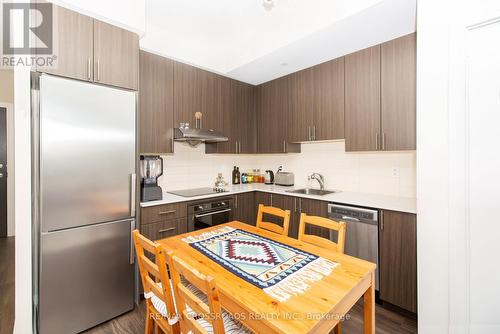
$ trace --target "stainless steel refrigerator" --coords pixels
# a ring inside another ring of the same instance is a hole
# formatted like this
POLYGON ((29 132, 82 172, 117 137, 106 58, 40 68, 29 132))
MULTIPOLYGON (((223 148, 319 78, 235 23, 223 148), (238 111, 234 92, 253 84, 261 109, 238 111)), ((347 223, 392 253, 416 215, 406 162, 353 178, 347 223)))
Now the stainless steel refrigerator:
POLYGON ((135 204, 136 96, 135 92, 46 75, 32 74, 33 196, 34 305, 35 315, 34 327, 42 334, 63 333, 77 333, 131 310, 134 305, 134 256, 131 232, 135 227, 135 204))

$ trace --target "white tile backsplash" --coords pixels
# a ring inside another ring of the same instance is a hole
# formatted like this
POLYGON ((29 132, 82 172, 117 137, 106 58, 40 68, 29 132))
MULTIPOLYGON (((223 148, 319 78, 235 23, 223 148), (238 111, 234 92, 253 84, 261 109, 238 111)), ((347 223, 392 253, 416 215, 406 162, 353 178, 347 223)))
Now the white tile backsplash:
MULTIPOLYGON (((234 165, 239 166, 242 173, 258 167, 263 173, 266 169, 276 170, 279 165, 283 165, 285 170, 295 172, 295 182, 297 186, 308 186, 307 176, 315 172, 325 175, 325 188, 357 192, 381 194, 402 197, 416 197, 416 151, 391 152, 346 153, 344 149, 345 145, 344 141, 313 143, 302 144, 302 153, 288 154, 243 155, 205 154, 204 144, 194 148, 185 143, 175 142, 175 154, 162 156, 164 160, 164 173, 159 182, 164 191, 198 187, 212 186, 218 173, 223 173, 224 178, 230 183, 232 170, 234 165), (392 176, 392 168, 396 166, 399 170, 399 176, 392 176)), ((310 185, 318 187, 317 181, 313 181, 310 185)))

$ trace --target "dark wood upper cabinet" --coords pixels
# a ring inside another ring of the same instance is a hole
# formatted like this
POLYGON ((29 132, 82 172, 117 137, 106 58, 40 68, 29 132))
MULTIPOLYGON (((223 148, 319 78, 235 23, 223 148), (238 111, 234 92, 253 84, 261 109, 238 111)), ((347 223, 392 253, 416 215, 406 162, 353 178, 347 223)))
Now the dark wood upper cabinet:
POLYGON ((313 99, 314 119, 312 132, 313 140, 335 140, 344 138, 344 56, 337 59, 323 63, 312 68, 314 86, 313 93, 314 101, 313 99))
POLYGON ((138 89, 139 51, 139 38, 137 34, 128 31, 94 19, 94 81, 105 84, 137 90, 138 89))
POLYGON ((289 95, 288 140, 291 142, 301 142, 321 140, 332 140, 344 138, 344 57, 338 59, 332 60, 298 72, 294 73, 289 76, 289 95))
POLYGON ((296 144, 290 143, 287 139, 287 118, 290 117, 289 106, 289 77, 287 76, 260 85, 257 89, 257 97, 256 101, 257 115, 257 137, 258 153, 277 153, 300 152, 300 144, 296 144))
POLYGON ((201 93, 197 88, 197 73, 198 69, 192 66, 178 62, 174 62, 174 127, 179 127, 179 123, 189 123, 191 127, 195 127, 195 112, 200 111, 201 109, 201 93))
POLYGON ((219 75, 185 64, 178 62, 174 62, 174 104, 175 108, 174 117, 174 126, 178 127, 180 123, 189 123, 192 128, 198 126, 202 128, 218 130, 221 130, 220 117, 220 95, 222 82, 219 75), (196 125, 195 112, 202 112, 201 122, 196 125))
POLYGON ((216 144, 211 144, 206 146, 207 153, 231 153, 235 154, 242 153, 256 153, 256 146, 255 123, 256 119, 254 110, 255 88, 254 86, 225 77, 220 77, 221 84, 220 93, 220 116, 221 131, 228 137, 229 141, 216 144))
POLYGON ((140 50, 140 76, 139 99, 139 111, 138 116, 139 120, 140 154, 153 153, 173 153, 173 60, 140 50))
POLYGON ((108 85, 134 90, 138 90, 139 74, 139 38, 137 34, 103 22, 59 6, 53 5, 54 29, 54 54, 58 58, 52 67, 37 67, 36 71, 82 80, 102 83, 108 85))
POLYGON ((417 313, 417 280, 416 215, 405 213, 383 210, 381 213, 381 220, 379 224, 380 294, 380 298, 385 301, 414 313, 417 313))
POLYGON ((48 73, 81 80, 93 81, 93 63, 94 59, 93 52, 93 19, 89 17, 59 6, 53 5, 54 28, 57 33, 53 33, 54 39, 54 54, 58 57, 53 67, 38 67, 37 71, 48 73))
POLYGON ((345 56, 345 145, 346 151, 373 151, 379 149, 380 137, 380 44, 345 56))
POLYGON ((288 117, 285 118, 288 122, 287 134, 289 142, 303 142, 311 140, 312 130, 314 123, 314 112, 313 108, 314 90, 313 68, 309 68, 292 74, 288 77, 289 87, 289 104, 288 117))
POLYGON ((220 107, 221 85, 221 76, 204 70, 197 69, 197 87, 200 92, 201 98, 201 109, 199 110, 202 114, 200 127, 206 129, 221 130, 220 117, 220 107))
POLYGON ((220 115, 219 113, 221 127, 220 128, 224 135, 228 137, 228 141, 224 142, 206 145, 206 153, 232 153, 234 154, 238 153, 238 121, 239 123, 237 112, 235 109, 237 102, 237 91, 236 86, 231 78, 222 77, 220 87, 220 115))
POLYGON ((256 125, 257 117, 255 107, 255 102, 256 88, 255 86, 240 82, 236 82, 239 99, 237 111, 239 133, 238 138, 239 144, 238 153, 244 154, 257 153, 257 144, 256 125))
POLYGON ((416 150, 416 34, 410 34, 382 44, 381 47, 381 109, 382 131, 382 150, 416 150))

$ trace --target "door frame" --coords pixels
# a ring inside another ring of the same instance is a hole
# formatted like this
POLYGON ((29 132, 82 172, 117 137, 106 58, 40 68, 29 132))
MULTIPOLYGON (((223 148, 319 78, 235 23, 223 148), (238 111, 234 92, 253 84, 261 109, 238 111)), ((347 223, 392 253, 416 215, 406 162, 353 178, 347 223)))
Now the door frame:
POLYGON ((6 115, 7 149, 7 176, 8 174, 7 183, 7 236, 10 237, 15 235, 14 200, 14 170, 15 172, 14 163, 14 107, 12 103, 6 103, 0 101, 0 107, 7 109, 6 115))

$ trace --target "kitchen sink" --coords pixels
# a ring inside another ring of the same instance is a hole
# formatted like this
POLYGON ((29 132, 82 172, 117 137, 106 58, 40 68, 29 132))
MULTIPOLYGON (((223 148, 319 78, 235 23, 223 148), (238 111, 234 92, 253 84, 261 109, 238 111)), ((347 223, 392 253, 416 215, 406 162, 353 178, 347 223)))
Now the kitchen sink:
POLYGON ((313 195, 317 195, 321 196, 330 194, 335 193, 338 191, 325 190, 315 189, 311 189, 305 188, 303 189, 299 189, 287 191, 287 192, 291 193, 302 194, 313 195))

